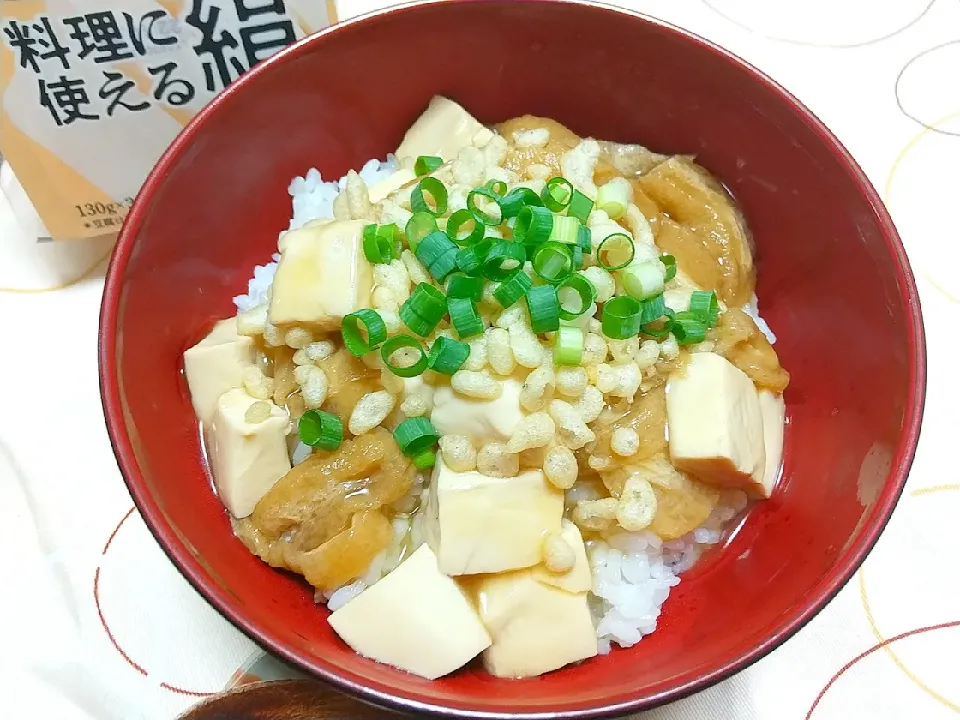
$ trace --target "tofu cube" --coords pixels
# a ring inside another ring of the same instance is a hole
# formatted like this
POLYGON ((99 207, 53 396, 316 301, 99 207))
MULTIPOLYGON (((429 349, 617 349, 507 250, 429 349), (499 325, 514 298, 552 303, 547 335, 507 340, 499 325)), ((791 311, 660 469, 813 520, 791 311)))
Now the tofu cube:
POLYGON ((404 160, 414 160, 420 156, 437 156, 449 161, 455 159, 462 148, 470 145, 481 147, 489 141, 493 134, 456 102, 440 96, 434 96, 425 111, 408 130, 396 153, 398 157, 404 160))
POLYGON ((287 413, 271 403, 271 414, 264 422, 248 423, 245 418, 246 410, 257 401, 240 389, 232 389, 220 397, 207 437, 207 445, 214 482, 221 500, 233 516, 239 519, 250 515, 259 501, 291 468, 286 439, 290 424, 287 413))
POLYGON ((670 457, 677 468, 715 486, 739 488, 756 495, 762 495, 765 464, 763 423, 757 391, 748 376, 721 356, 713 353, 694 353, 684 369, 670 377, 667 388, 667 414, 670 457))
POLYGON ((519 399, 523 384, 515 378, 507 378, 502 381, 502 394, 494 400, 484 400, 467 397, 454 392, 449 385, 438 387, 433 395, 433 408, 430 419, 440 435, 462 435, 470 438, 475 446, 480 447, 491 442, 504 442, 508 440, 525 414, 520 405, 519 399))
POLYGON ((329 624, 349 646, 361 655, 429 679, 436 679, 461 667, 490 645, 491 639, 471 601, 455 581, 439 571, 436 557, 427 545, 422 545, 395 570, 330 615, 329 624))
POLYGON ((761 390, 758 395, 763 425, 763 430, 765 461, 762 488, 758 488, 759 494, 766 499, 770 497, 779 477, 782 461, 785 418, 785 408, 782 395, 765 390, 761 390))
POLYGON ((564 500, 563 493, 547 482, 540 470, 525 471, 515 478, 495 478, 476 472, 456 472, 447 467, 438 455, 426 502, 425 517, 428 542, 438 558, 441 572, 453 576, 482 573, 494 573, 532 566, 541 562, 543 540, 547 533, 560 531, 564 500))
POLYGON ((562 523, 560 535, 574 551, 575 559, 575 564, 570 570, 564 573, 554 573, 550 571, 542 564, 535 566, 533 572, 535 579, 542 583, 553 586, 570 593, 577 593, 589 591, 592 586, 592 577, 584 543, 578 527, 572 522, 565 519, 562 523))
POLYGON ((280 241, 281 258, 275 274, 269 311, 269 321, 275 325, 296 323, 317 325, 322 330, 337 330, 344 316, 359 309, 370 307, 373 284, 372 266, 364 255, 362 247, 362 231, 367 222, 360 220, 348 220, 306 227, 286 233, 280 241))
POLYGON ((197 416, 203 426, 208 426, 212 419, 221 396, 229 390, 242 387, 242 377, 244 369, 255 362, 253 338, 239 335, 237 331, 237 319, 234 317, 218 322, 205 338, 184 353, 184 370, 193 405, 197 416))
POLYGON ((475 585, 480 616, 494 642, 483 653, 484 664, 489 673, 498 677, 517 678, 536 676, 597 655, 597 640, 585 593, 570 593, 556 587, 539 582, 531 569, 481 578, 475 585))

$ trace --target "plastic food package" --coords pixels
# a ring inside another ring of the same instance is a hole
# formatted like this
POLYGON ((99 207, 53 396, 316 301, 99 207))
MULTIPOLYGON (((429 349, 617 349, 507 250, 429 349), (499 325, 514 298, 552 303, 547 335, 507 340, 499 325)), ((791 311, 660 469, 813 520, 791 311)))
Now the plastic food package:
POLYGON ((161 154, 188 121, 222 89, 250 67, 302 37, 337 21, 335 0, 0 0, 0 149, 37 210, 48 234, 58 241, 117 233, 141 184, 161 154))

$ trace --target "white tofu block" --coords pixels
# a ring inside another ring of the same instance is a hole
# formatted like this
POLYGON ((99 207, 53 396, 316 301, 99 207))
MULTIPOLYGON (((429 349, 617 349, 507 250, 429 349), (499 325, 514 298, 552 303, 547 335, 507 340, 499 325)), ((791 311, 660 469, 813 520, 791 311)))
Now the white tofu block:
POLYGON ((757 492, 764 498, 770 497, 779 477, 782 463, 784 431, 785 423, 785 408, 782 395, 765 390, 761 390, 758 395, 763 425, 763 430, 765 462, 762 486, 757 492))
POLYGON ((329 616, 330 625, 347 644, 361 655, 429 679, 441 677, 463 666, 491 644, 491 640, 472 603, 456 582, 439 571, 436 558, 428 546, 422 545, 395 570, 329 616))
POLYGON ((589 591, 592 586, 592 577, 584 543, 578 527, 571 521, 564 519, 561 526, 561 536, 574 551, 575 561, 574 567, 564 573, 554 573, 550 571, 542 564, 535 566, 533 572, 535 579, 542 583, 553 586, 570 593, 577 593, 589 591))
POLYGON ((483 652, 483 660, 487 671, 498 677, 517 678, 536 676, 597 655, 597 640, 585 593, 571 593, 537 581, 532 570, 523 570, 481 578, 476 586, 477 602, 481 618, 493 640, 492 645, 483 652))
POLYGON ((441 571, 452 576, 482 573, 494 573, 533 566, 541 561, 543 541, 547 533, 560 531, 563 508, 563 493, 547 482, 540 470, 525 471, 515 478, 494 478, 475 472, 454 472, 438 457, 426 500, 425 517, 427 539, 438 558, 441 571))
POLYGON ((208 450, 214 482, 221 500, 234 517, 243 518, 251 514, 259 501, 291 468, 286 439, 290 425, 287 412, 271 403, 271 415, 264 421, 256 424, 246 422, 245 415, 248 408, 258 401, 239 389, 228 390, 220 399, 207 436, 208 450))
POLYGON ((255 362, 253 339, 237 334, 237 321, 234 317, 218 322, 205 338, 184 353, 184 370, 195 412, 202 425, 207 426, 213 418, 219 398, 229 390, 242 387, 242 377, 244 369, 255 362))
POLYGON ((465 435, 478 448, 491 442, 504 442, 508 440, 525 414, 520 404, 519 398, 523 383, 513 377, 504 379, 501 383, 503 390, 498 398, 491 400, 475 399, 458 394, 448 385, 437 387, 433 395, 433 407, 430 420, 441 435, 465 435))
POLYGON ((362 247, 362 231, 367 222, 362 220, 348 220, 301 228, 287 233, 280 239, 281 258, 275 274, 269 313, 270 322, 276 325, 296 323, 318 325, 322 330, 337 330, 344 316, 359 309, 370 307, 373 284, 372 266, 364 255, 362 247))
POLYGON ((749 377, 721 356, 713 353, 695 353, 684 368, 670 377, 667 388, 667 414, 670 457, 677 469, 690 473, 705 483, 717 486, 739 488, 755 494, 762 489, 765 467, 763 424, 757 392, 749 377))
POLYGON ((413 160, 420 156, 437 156, 448 161, 456 158, 460 150, 469 145, 481 147, 490 140, 493 134, 456 102, 443 97, 433 96, 427 108, 407 132, 396 153, 399 158, 413 160))

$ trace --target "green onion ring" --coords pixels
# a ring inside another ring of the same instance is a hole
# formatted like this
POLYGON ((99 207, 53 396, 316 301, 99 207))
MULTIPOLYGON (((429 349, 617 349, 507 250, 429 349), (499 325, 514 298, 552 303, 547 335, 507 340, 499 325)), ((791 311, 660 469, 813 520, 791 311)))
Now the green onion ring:
POLYGON ((561 291, 567 288, 574 290, 581 300, 581 306, 579 310, 575 312, 566 308, 561 302, 559 312, 561 320, 572 320, 580 316, 587 311, 596 299, 596 287, 585 277, 577 273, 574 273, 563 280, 557 288, 558 298, 561 291))
POLYGON ((368 309, 362 309, 344 316, 341 326, 341 332, 346 349, 354 356, 360 357, 376 348, 387 339, 387 332, 385 323, 376 311, 368 309), (360 328, 361 324, 366 331, 368 336, 365 340, 360 328))
POLYGON ((567 208, 573 198, 574 188, 572 183, 564 177, 552 177, 545 185, 540 195, 545 207, 554 212, 558 213, 567 208))
POLYGON ((307 410, 300 418, 298 422, 298 434, 301 441, 305 444, 312 447, 318 447, 324 450, 331 451, 338 449, 343 441, 343 426, 341 420, 335 415, 324 411, 314 410, 307 410))
POLYGON ((556 285, 572 274, 574 263, 572 251, 569 246, 556 242, 547 242, 537 247, 532 259, 533 269, 538 276, 548 283, 556 285))
POLYGON ((435 177, 427 176, 418 183, 412 192, 410 202, 413 213, 426 212, 436 217, 446 214, 448 197, 447 191, 443 183, 435 177), (435 205, 435 209, 430 207, 424 197, 424 192, 429 194, 435 205))
POLYGON ((640 302, 629 296, 618 296, 606 302, 603 307, 601 322, 603 335, 615 339, 626 339, 638 334, 641 326, 641 311, 640 302))
POLYGON ((612 271, 620 269, 627 266, 633 261, 635 254, 635 247, 633 239, 624 233, 613 233, 605 238, 600 244, 597 249, 596 255, 597 261, 600 267, 608 271, 612 271), (626 244, 629 249, 629 256, 622 262, 613 264, 606 261, 605 255, 616 251, 616 247, 612 247, 618 243, 626 244), (612 243, 612 246, 608 247, 608 243, 612 243))
POLYGON ((521 270, 523 264, 526 258, 526 252, 524 246, 518 243, 505 240, 498 240, 492 246, 483 262, 483 274, 487 279, 495 281, 505 281, 521 270), (503 265, 515 260, 516 267, 504 269, 503 265))
POLYGON ((395 375, 404 378, 414 377, 420 375, 428 368, 428 357, 421 343, 411 335, 401 334, 387 340, 381 347, 381 357, 386 368, 395 375), (419 353, 419 359, 410 366, 402 367, 393 364, 390 359, 394 352, 406 348, 416 349, 419 353))
POLYGON ((401 422, 393 434, 396 441, 403 454, 409 457, 416 457, 431 449, 440 440, 440 435, 428 418, 416 417, 407 419, 401 422))
POLYGON ((466 200, 467 209, 471 211, 482 224, 489 226, 496 226, 502 223, 504 219, 500 204, 502 199, 498 194, 488 187, 478 187, 468 193, 466 200), (477 207, 476 200, 477 197, 483 197, 491 201, 497 207, 497 215, 491 215, 477 207))

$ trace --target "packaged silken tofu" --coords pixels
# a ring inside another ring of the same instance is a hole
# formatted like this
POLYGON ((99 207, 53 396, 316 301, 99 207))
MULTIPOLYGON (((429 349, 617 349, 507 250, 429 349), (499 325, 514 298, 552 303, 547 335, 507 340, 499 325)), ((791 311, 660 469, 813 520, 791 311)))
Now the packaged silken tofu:
POLYGON ((296 40, 336 22, 335 0, 0 0, 0 151, 12 167, 52 237, 65 240, 116 233, 149 170, 185 124, 223 88, 253 66, 296 40))

